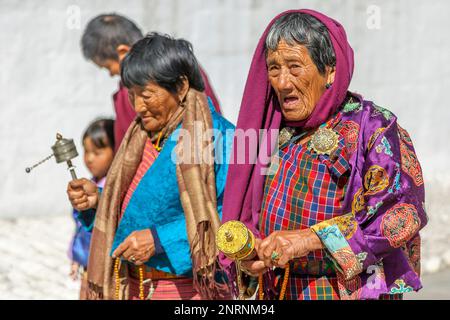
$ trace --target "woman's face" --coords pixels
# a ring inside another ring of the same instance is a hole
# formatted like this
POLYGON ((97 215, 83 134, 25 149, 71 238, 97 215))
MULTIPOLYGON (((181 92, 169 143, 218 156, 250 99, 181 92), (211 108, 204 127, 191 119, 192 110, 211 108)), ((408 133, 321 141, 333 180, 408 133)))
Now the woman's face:
POLYGON ((305 120, 313 111, 320 98, 326 89, 326 85, 329 80, 330 74, 329 67, 325 75, 321 75, 311 58, 306 47, 298 44, 293 45, 289 45, 281 39, 276 50, 268 50, 266 62, 268 67, 268 74, 269 80, 278 98, 282 113, 285 120, 290 121, 298 121, 305 120))
POLYGON ((157 132, 164 128, 173 114, 177 109, 181 100, 178 94, 175 94, 158 85, 153 82, 150 82, 144 87, 133 86, 129 91, 129 98, 136 112, 141 119, 145 130, 149 132, 157 132))
POLYGON ((86 137, 83 142, 84 150, 84 161, 89 171, 96 179, 100 179, 106 176, 114 157, 114 153, 112 147, 99 148, 95 146, 90 137, 86 137))

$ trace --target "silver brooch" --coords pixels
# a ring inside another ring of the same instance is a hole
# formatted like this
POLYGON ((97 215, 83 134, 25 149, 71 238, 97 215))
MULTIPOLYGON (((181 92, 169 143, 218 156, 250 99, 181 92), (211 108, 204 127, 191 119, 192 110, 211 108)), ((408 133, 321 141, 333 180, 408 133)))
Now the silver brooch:
POLYGON ((337 149, 338 145, 339 137, 338 133, 333 130, 329 128, 319 128, 313 135, 309 143, 308 149, 313 151, 318 154, 322 154, 330 155, 333 151, 337 149))

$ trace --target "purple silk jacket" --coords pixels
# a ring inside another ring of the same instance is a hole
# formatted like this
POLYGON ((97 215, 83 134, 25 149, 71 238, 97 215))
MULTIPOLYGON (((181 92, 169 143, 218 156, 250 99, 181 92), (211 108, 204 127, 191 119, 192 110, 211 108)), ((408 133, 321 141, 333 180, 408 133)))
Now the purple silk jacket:
POLYGON ((345 156, 350 174, 344 198, 341 203, 342 215, 316 224, 312 228, 321 239, 327 253, 335 263, 339 281, 348 294, 348 298, 359 299, 377 299, 380 294, 388 293, 392 294, 410 292, 421 288, 420 275, 420 243, 419 230, 425 226, 428 220, 425 210, 425 192, 421 168, 416 156, 411 139, 407 132, 398 125, 396 116, 389 111, 369 101, 347 103, 341 111, 341 129, 339 133, 345 144, 345 156))

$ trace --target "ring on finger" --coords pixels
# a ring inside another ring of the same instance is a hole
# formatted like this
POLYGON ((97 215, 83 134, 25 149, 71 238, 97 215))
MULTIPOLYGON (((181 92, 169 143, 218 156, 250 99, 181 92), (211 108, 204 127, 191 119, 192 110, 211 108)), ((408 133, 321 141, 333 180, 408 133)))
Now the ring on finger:
POLYGON ((274 251, 273 251, 271 255, 271 260, 274 261, 278 260, 280 256, 278 252, 274 251))

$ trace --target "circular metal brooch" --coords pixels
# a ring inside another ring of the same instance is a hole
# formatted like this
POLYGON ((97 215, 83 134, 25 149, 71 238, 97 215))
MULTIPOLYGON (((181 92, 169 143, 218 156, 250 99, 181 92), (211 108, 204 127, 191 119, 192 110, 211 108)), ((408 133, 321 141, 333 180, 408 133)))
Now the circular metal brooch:
POLYGON ((333 130, 329 128, 319 128, 313 135, 309 143, 308 149, 313 151, 318 154, 324 154, 329 155, 338 147, 339 135, 333 130))

